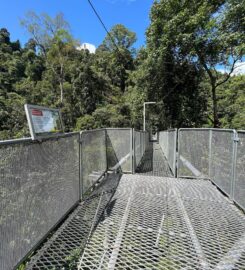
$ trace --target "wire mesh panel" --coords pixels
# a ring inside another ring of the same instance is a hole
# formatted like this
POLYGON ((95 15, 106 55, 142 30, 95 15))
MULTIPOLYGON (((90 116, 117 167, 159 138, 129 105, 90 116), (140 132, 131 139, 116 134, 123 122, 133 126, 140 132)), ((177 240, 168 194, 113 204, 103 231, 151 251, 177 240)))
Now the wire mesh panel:
POLYGON ((159 143, 165 156, 167 155, 168 149, 168 131, 162 131, 160 132, 159 133, 159 143))
POLYGON ((145 153, 147 147, 149 143, 149 137, 147 137, 147 135, 149 136, 150 135, 146 132, 142 131, 134 131, 134 138, 135 146, 134 144, 135 158, 135 168, 137 168, 141 162, 142 160, 142 158, 145 153))
POLYGON ((81 151, 82 179, 83 193, 86 193, 91 186, 104 174, 107 169, 106 145, 106 129, 102 130, 85 131, 81 133, 82 147, 81 151))
POLYGON ((236 177, 234 185, 234 199, 245 211, 245 178, 244 180, 245 174, 245 131, 239 131, 238 134, 239 139, 237 147, 236 169, 236 177))
POLYGON ((219 186, 226 194, 231 195, 232 191, 232 186, 233 170, 232 166, 233 160, 233 155, 234 135, 233 130, 227 131, 229 130, 212 130, 211 152, 210 173, 210 177, 218 187, 219 186))
POLYGON ((0 270, 10 270, 24 257, 79 200, 79 133, 54 139, 45 141, 41 143, 35 143, 24 141, 9 145, 0 145, 0 270))
POLYGON ((141 132, 140 135, 140 145, 141 145, 140 149, 141 153, 140 152, 141 155, 141 159, 143 157, 145 150, 145 145, 144 134, 145 136, 144 132, 141 132))
POLYGON ((175 173, 176 161, 176 148, 177 134, 177 130, 169 130, 168 133, 168 146, 167 157, 169 164, 170 167, 173 173, 175 173))
POLYGON ((179 141, 178 146, 179 150, 178 167, 178 176, 188 176, 203 177, 209 175, 209 147, 210 129, 179 129, 179 141))
POLYGON ((145 134, 145 138, 144 136, 145 140, 145 152, 147 149, 150 145, 150 136, 148 132, 143 133, 145 134))
POLYGON ((170 167, 173 173, 175 173, 176 163, 176 152, 177 134, 177 130, 175 129, 173 130, 163 131, 159 132, 159 143, 161 147, 163 152, 167 159, 170 167))
POLYGON ((132 172, 133 170, 132 161, 132 129, 128 128, 112 128, 110 129, 106 129, 107 131, 107 148, 108 168, 111 170, 115 170, 113 169, 119 168, 124 172, 132 172))
POLYGON ((141 153, 142 155, 141 150, 141 142, 142 144, 141 137, 141 133, 140 131, 136 131, 134 132, 135 144, 135 162, 136 168, 139 164, 142 156, 141 153))

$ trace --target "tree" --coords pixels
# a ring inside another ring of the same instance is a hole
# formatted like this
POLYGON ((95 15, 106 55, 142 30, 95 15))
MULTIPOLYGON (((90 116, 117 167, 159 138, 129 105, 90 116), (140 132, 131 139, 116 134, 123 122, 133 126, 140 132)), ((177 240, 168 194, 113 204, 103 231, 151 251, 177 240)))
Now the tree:
POLYGON ((69 26, 68 22, 66 22, 62 13, 57 14, 53 19, 48 14, 44 13, 39 16, 34 12, 30 12, 26 15, 26 19, 22 19, 21 23, 27 30, 30 34, 32 38, 29 42, 28 47, 33 46, 33 42, 37 46, 46 59, 47 67, 51 69, 58 83, 60 92, 60 105, 63 106, 64 92, 64 86, 66 71, 70 57, 73 56, 75 50, 76 44, 75 40, 72 37, 69 32, 69 26))
POLYGON ((50 67, 58 81, 59 85, 60 93, 60 102, 61 106, 63 104, 64 92, 64 84, 66 72, 66 70, 68 67, 69 63, 68 63, 74 53, 75 47, 75 43, 74 41, 68 32, 62 29, 59 29, 53 39, 52 44, 47 53, 47 61, 48 67, 50 67))
POLYGON ((118 48, 129 50, 131 52, 133 52, 132 46, 136 41, 136 34, 133 32, 127 29, 124 25, 120 24, 116 24, 118 25, 113 26, 109 33, 105 38, 101 46, 101 49, 109 51, 114 51, 118 48))
POLYGON ((245 125, 245 97, 244 93, 245 85, 245 75, 238 75, 236 76, 232 76, 230 80, 225 84, 222 85, 217 91, 218 105, 220 121, 221 121, 223 127, 226 128, 244 129, 245 125))
POLYGON ((111 82, 114 86, 119 87, 122 93, 125 91, 126 86, 126 82, 128 78, 128 73, 134 69, 133 58, 135 51, 132 47, 136 40, 136 34, 128 29, 124 26, 120 24, 116 24, 107 35, 102 43, 97 50, 97 57, 98 65, 102 68, 104 73, 110 78, 111 82))
POLYGON ((0 106, 0 137, 4 138, 8 138, 9 134, 14 135, 18 132, 20 127, 21 127, 22 117, 18 115, 19 107, 23 102, 23 98, 17 93, 16 93, 14 85, 25 75, 25 67, 21 57, 21 50, 20 45, 18 41, 14 42, 10 42, 10 33, 3 27, 0 31, 0 106))
POLYGON ((37 15, 34 11, 31 11, 26 14, 26 17, 21 20, 21 25, 26 29, 33 39, 38 47, 39 47, 40 51, 46 55, 48 49, 49 49, 57 35, 59 36, 60 31, 63 30, 69 33, 70 28, 68 22, 64 20, 64 15, 61 13, 58 14, 53 18, 48 15, 49 14, 43 13, 41 15, 37 15))
POLYGON ((238 61, 242 60, 244 53, 244 23, 243 19, 239 17, 241 15, 240 8, 244 12, 245 1, 228 0, 226 1, 221 0, 205 1, 187 0, 183 1, 167 0, 162 0, 154 3, 151 12, 151 17, 152 23, 147 32, 148 42, 148 46, 156 49, 160 47, 164 50, 170 47, 173 51, 174 56, 187 61, 200 65, 203 70, 207 73, 211 87, 213 115, 212 123, 214 127, 220 126, 217 109, 217 103, 216 88, 228 81, 238 61), (220 65, 225 67, 227 72, 225 77, 220 74, 216 68, 220 65))
MULTIPOLYGON (((152 128, 164 129, 172 127, 198 127, 202 125, 204 121, 204 114, 207 105, 205 92, 203 92, 199 85, 202 77, 202 72, 199 67, 199 66, 176 55, 173 49, 169 44, 168 48, 163 42, 158 44, 151 41, 152 43, 147 44, 147 49, 143 52, 143 57, 139 62, 136 57, 137 66, 136 64, 135 79, 135 87, 139 93, 144 91, 145 95, 145 101, 154 101, 158 104, 150 107, 151 114, 155 118, 154 123, 158 122, 157 126, 152 128)), ((153 34, 151 38, 155 38, 153 34)))

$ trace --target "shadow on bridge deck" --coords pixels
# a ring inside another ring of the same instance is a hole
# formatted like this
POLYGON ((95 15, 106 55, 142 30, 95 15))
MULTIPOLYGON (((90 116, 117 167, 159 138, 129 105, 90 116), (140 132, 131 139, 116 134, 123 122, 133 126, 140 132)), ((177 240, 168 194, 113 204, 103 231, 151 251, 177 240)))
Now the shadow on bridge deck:
POLYGON ((183 269, 214 269, 218 270, 225 269, 245 269, 245 217, 210 181, 170 178, 172 175, 165 158, 157 143, 153 143, 144 156, 136 171, 138 175, 108 175, 86 200, 82 202, 58 230, 31 259, 26 269, 111 269, 147 269, 151 270, 160 269, 168 269, 172 270, 183 269))
POLYGON ((149 146, 144 155, 139 165, 135 170, 137 174, 149 175, 154 176, 164 176, 169 177, 173 176, 173 175, 169 167, 168 162, 162 151, 161 147, 160 146, 157 142, 151 142, 149 146))

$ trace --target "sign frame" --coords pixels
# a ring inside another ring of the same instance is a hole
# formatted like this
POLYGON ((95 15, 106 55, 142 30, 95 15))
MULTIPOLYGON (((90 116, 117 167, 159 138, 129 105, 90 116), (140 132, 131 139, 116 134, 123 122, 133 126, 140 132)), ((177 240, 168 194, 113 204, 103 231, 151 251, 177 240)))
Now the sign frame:
POLYGON ((64 127, 62 119, 62 117, 60 109, 49 108, 47 107, 37 105, 25 104, 24 106, 27 119, 29 128, 31 135, 32 140, 41 140, 46 138, 55 137, 58 135, 64 134, 64 127), (61 127, 61 132, 50 132, 36 133, 33 120, 32 117, 32 111, 33 109, 42 111, 44 110, 58 113, 61 127))

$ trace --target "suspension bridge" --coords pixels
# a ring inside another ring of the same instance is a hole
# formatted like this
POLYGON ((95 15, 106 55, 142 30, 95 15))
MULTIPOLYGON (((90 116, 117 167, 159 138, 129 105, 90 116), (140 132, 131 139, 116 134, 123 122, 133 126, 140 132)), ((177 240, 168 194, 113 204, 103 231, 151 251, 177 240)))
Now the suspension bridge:
POLYGON ((158 132, 157 140, 152 141, 148 133, 128 128, 111 128, 58 135, 41 141, 32 141, 30 138, 0 142, 0 270, 19 269, 124 269, 172 269, 203 269, 228 270, 245 269, 245 192, 244 167, 245 155, 245 131, 215 129, 183 129, 158 132))

